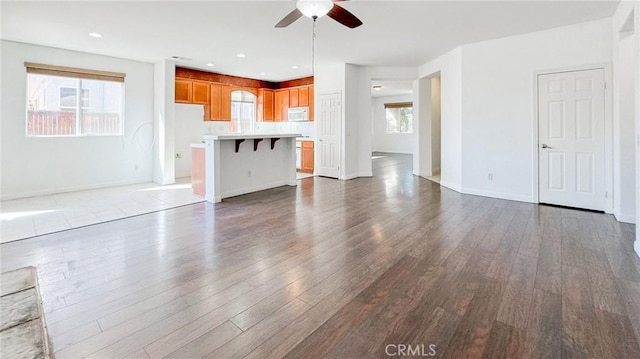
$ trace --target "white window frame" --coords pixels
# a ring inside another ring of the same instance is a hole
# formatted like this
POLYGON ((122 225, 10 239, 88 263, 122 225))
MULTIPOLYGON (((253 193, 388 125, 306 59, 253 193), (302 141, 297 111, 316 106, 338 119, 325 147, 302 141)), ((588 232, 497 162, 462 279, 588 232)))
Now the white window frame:
POLYGON ((385 115, 384 119, 385 123, 385 134, 413 134, 413 112, 412 110, 412 115, 411 122, 407 128, 407 131, 388 131, 389 119, 389 111, 398 109, 398 113, 403 108, 410 108, 413 110, 413 104, 411 103, 402 103, 403 106, 397 106, 401 104, 385 104, 385 115))
MULTIPOLYGON (((59 86, 58 91, 58 107, 61 109, 73 109, 77 108, 77 98, 75 106, 65 106, 61 104, 62 98, 61 93, 62 89, 71 89, 76 90, 76 92, 79 88, 81 93, 87 92, 88 96, 86 97, 87 101, 87 106, 80 107, 84 110, 89 110, 91 107, 91 89, 82 89, 82 81, 83 80, 79 79, 80 83, 78 87, 63 86, 59 86)), ((84 97, 80 97, 80 102, 82 105, 84 97)), ((77 96, 77 91, 75 95, 77 96)))

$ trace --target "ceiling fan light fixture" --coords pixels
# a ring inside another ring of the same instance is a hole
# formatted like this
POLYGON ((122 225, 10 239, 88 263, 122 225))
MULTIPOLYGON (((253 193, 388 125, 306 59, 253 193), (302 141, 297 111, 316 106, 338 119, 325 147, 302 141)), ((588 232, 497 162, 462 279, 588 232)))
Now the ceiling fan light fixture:
POLYGON ((305 16, 311 18, 319 18, 325 15, 332 9, 334 5, 332 0, 298 0, 296 4, 297 9, 305 16))

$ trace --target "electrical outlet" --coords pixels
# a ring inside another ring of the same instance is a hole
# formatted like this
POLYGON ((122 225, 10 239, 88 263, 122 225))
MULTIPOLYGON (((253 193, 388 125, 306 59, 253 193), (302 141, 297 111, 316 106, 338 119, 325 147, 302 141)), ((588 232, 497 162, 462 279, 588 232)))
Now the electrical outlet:
POLYGON ((179 153, 176 153, 175 158, 177 159, 181 159, 182 157, 181 153, 177 152, 179 153))
POLYGON ((493 181, 493 173, 488 173, 488 179, 489 181, 493 181))

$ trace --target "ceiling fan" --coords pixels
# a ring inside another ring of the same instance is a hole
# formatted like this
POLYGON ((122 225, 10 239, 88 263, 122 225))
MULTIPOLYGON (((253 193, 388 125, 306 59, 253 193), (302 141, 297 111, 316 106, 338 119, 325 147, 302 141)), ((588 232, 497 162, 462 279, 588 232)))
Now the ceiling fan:
POLYGON ((346 0, 297 0, 295 9, 274 26, 277 28, 286 27, 301 17, 304 16, 311 18, 315 21, 316 19, 326 15, 330 17, 345 26, 351 28, 355 28, 363 24, 356 16, 336 3, 342 1, 348 1, 346 0))

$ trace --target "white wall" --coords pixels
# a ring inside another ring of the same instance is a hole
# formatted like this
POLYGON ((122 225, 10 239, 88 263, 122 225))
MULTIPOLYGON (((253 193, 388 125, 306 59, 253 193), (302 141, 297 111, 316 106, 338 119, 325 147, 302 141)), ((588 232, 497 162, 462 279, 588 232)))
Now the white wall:
MULTIPOLYGON (((619 221, 630 223, 635 223, 635 136, 634 100, 635 96, 634 89, 635 56, 634 52, 635 46, 635 36, 631 35, 621 39, 614 39, 617 49, 614 53, 615 60, 614 65, 614 186, 614 214, 619 221)), ((617 37, 618 32, 614 31, 614 36, 617 37)))
POLYGON ((124 184, 147 182, 152 179, 153 103, 154 80, 153 65, 135 61, 3 40, 0 44, 2 48, 1 74, 2 79, 1 140, 2 199, 25 197, 124 184), (26 75, 24 61, 31 62, 125 73, 125 113, 123 137, 59 137, 43 138, 25 137, 26 75))
POLYGON ((463 192, 522 201, 534 201, 534 180, 537 174, 534 170, 534 156, 537 151, 537 140, 533 135, 538 120, 534 118, 535 96, 535 71, 564 69, 577 66, 611 63, 612 58, 611 35, 611 18, 585 23, 463 46, 462 51, 462 115, 463 173, 462 184, 463 192), (493 173, 493 181, 488 180, 488 173, 493 173))
POLYGON ((153 110, 154 120, 154 138, 155 138, 153 150, 153 181, 163 185, 175 183, 175 123, 174 119, 175 113, 175 62, 172 60, 159 60, 154 65, 154 106, 153 110))
POLYGON ((433 77, 431 80, 431 149, 432 153, 431 157, 432 161, 431 166, 432 170, 432 174, 440 173, 441 161, 441 100, 440 77, 433 77))
POLYGON ((413 154, 415 143, 415 133, 386 133, 386 116, 385 103, 390 103, 413 102, 412 95, 404 95, 402 96, 396 96, 376 97, 372 98, 372 147, 373 151, 394 153, 413 154))
POLYGON ((634 24, 633 13, 634 3, 621 3, 613 17, 612 31, 614 74, 613 92, 614 100, 613 106, 614 132, 614 214, 619 221, 630 223, 636 223, 636 122, 635 108, 637 100, 636 83, 638 68, 638 51, 637 28, 638 24, 634 24))
POLYGON ((462 48, 459 47, 421 66, 418 71, 418 77, 426 80, 419 90, 414 85, 414 103, 420 102, 420 120, 415 124, 418 128, 417 148, 421 149, 418 154, 414 156, 414 173, 424 176, 430 176, 432 167, 431 125, 430 117, 431 113, 431 80, 427 77, 440 76, 441 108, 441 185, 461 192, 462 186, 462 91, 462 48), (419 91, 428 91, 425 98, 419 99, 426 94, 420 94, 419 91), (426 104, 427 115, 423 111, 426 104))
MULTIPOLYGON (((626 119, 628 128, 628 110, 624 104, 625 96, 633 95, 633 107, 632 111, 635 123, 634 139, 635 147, 635 224, 640 223, 640 3, 636 2, 620 2, 612 18, 612 28, 614 67, 614 75, 616 79, 623 76, 627 77, 619 87, 614 88, 614 120, 618 120, 617 118, 619 113, 626 119), (625 41, 632 38, 631 43, 623 44, 623 49, 619 48, 619 40, 625 41), (615 95, 624 89, 627 93, 622 97, 615 95), (633 90, 628 89, 630 80, 633 81, 633 90), (633 56, 624 56, 626 51, 630 51, 633 56), (620 109, 621 104, 624 109, 620 109)), ((634 246, 636 252, 640 257, 640 231, 636 230, 636 238, 634 246)), ((626 97, 628 107, 630 98, 626 97)), ((623 196, 629 192, 622 192, 623 196)), ((628 137, 627 144, 623 147, 628 147, 628 137)))
MULTIPOLYGON (((358 77, 359 67, 351 64, 345 64, 345 95, 343 103, 344 116, 343 121, 343 141, 344 168, 341 179, 351 179, 360 176, 371 176, 371 159, 370 150, 371 132, 370 127, 366 128, 362 128, 360 118, 362 114, 359 107, 361 104, 358 98, 358 77), (369 147, 369 168, 363 168, 362 173, 360 172, 361 156, 360 144, 368 143, 369 147)), ((369 106, 368 111, 371 111, 369 106)))

